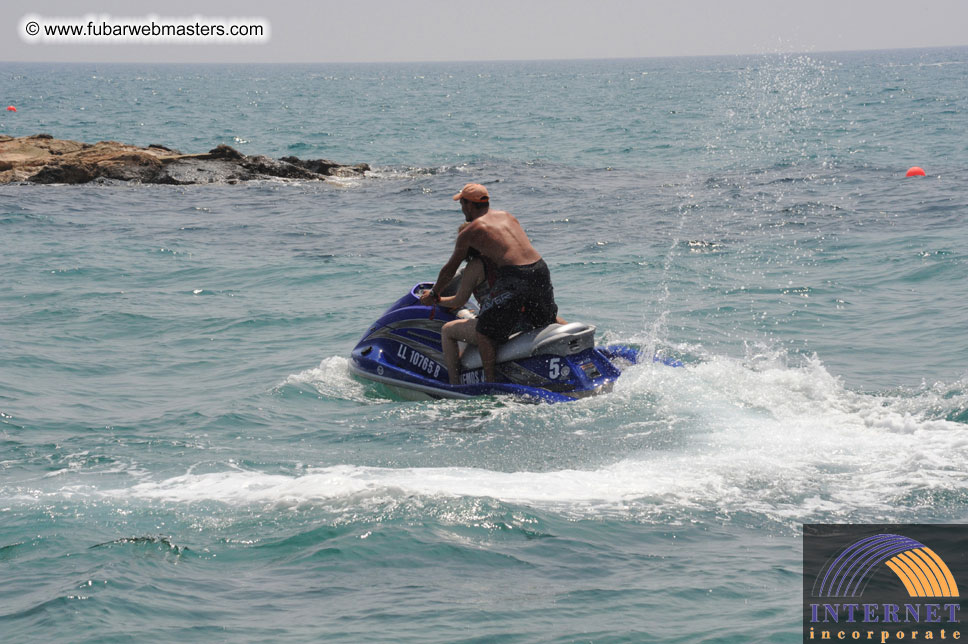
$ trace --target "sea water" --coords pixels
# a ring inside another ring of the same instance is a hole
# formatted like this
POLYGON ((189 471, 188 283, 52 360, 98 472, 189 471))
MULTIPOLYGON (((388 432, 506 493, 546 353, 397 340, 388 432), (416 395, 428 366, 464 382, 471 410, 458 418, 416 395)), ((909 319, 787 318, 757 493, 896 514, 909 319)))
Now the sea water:
POLYGON ((801 525, 806 522, 964 522, 968 516, 968 279, 968 132, 968 49, 683 59, 378 65, 0 65, 0 94, 20 111, 0 115, 0 132, 165 145, 189 153, 228 143, 245 153, 371 163, 367 177, 330 181, 181 186, 105 184, 0 186, 0 636, 3 641, 138 642, 796 642, 801 636, 801 525), (432 280, 447 257, 462 214, 450 197, 471 180, 488 185, 494 205, 515 213, 550 266, 562 316, 595 325, 600 342, 629 344, 682 359, 684 368, 642 364, 624 374, 611 394, 558 405, 531 405, 504 398, 411 402, 349 376, 347 355, 368 325, 415 282, 432 280), (925 167, 927 177, 904 178, 912 165, 925 167))

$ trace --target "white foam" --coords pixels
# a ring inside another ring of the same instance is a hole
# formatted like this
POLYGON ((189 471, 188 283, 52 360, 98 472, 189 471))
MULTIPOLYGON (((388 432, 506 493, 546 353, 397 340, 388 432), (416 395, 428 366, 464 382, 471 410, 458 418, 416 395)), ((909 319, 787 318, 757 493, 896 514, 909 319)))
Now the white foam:
POLYGON ((295 386, 307 385, 319 392, 322 396, 359 402, 372 402, 377 401, 369 391, 367 386, 353 378, 349 369, 349 359, 341 356, 333 356, 324 359, 318 367, 310 369, 288 376, 280 386, 290 385, 295 386))
POLYGON ((631 373, 623 386, 633 391, 644 389, 660 390, 664 416, 690 415, 706 429, 688 452, 665 465, 681 469, 691 488, 701 495, 704 486, 712 486, 708 500, 738 510, 784 513, 804 516, 832 501, 843 513, 854 510, 889 511, 903 505, 902 497, 916 489, 961 489, 968 460, 968 427, 918 412, 937 403, 932 398, 913 405, 910 397, 870 395, 849 391, 814 358, 798 369, 767 360, 752 366, 742 361, 720 357, 682 370, 651 369, 631 373))
POLYGON ((369 178, 389 180, 407 180, 418 179, 441 174, 445 174, 453 172, 460 173, 468 173, 470 170, 468 164, 459 164, 455 165, 445 165, 434 167, 418 167, 414 166, 406 167, 375 167, 366 172, 366 177, 369 178))
MULTIPOLYGON (((968 465, 968 426, 938 418, 937 408, 944 393, 932 390, 918 395, 873 395, 849 391, 815 359, 793 368, 779 360, 761 356, 751 361, 719 357, 680 369, 651 364, 632 368, 620 381, 613 394, 566 405, 526 407, 527 413, 548 414, 573 427, 575 415, 589 418, 588 434, 603 431, 595 425, 612 423, 620 435, 642 434, 643 427, 676 433, 678 445, 628 453, 615 462, 592 469, 505 472, 473 467, 368 467, 346 464, 310 469, 297 476, 238 470, 180 476, 109 493, 177 503, 215 501, 238 505, 259 504, 286 506, 370 503, 373 499, 427 497, 488 498, 573 514, 679 512, 697 509, 723 513, 749 512, 780 520, 806 520, 812 517, 890 518, 903 515, 911 494, 962 490, 968 465), (645 425, 640 415, 653 415, 645 425)), ((343 378, 345 360, 329 357, 320 367, 289 378, 324 390, 343 378)), ((437 413, 439 404, 427 404, 426 413, 437 413)), ((501 429, 490 423, 486 432, 494 434, 501 429)), ((407 408, 420 414, 419 405, 407 408)))

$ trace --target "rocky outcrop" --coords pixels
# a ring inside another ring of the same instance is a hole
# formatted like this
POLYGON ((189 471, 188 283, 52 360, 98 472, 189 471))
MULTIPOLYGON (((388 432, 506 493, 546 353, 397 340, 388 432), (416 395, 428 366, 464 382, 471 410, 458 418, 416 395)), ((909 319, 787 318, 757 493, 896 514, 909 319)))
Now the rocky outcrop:
POLYGON ((272 158, 260 155, 247 156, 226 145, 220 145, 204 154, 184 154, 159 144, 152 144, 145 148, 109 141, 92 144, 56 139, 46 133, 16 138, 0 135, 0 183, 18 182, 79 184, 97 180, 114 180, 161 184, 234 183, 242 181, 276 178, 308 180, 324 180, 328 177, 360 176, 370 168, 367 164, 345 165, 322 159, 302 160, 295 157, 272 158))

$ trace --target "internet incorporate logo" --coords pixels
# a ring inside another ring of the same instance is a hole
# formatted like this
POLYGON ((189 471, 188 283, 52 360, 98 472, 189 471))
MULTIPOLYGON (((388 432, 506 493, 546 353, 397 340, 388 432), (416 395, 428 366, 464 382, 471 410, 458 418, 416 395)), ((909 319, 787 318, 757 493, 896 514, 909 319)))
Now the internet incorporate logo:
POLYGON ((948 567, 934 551, 916 540, 896 534, 879 534, 856 541, 843 552, 827 567, 822 577, 818 577, 819 586, 813 593, 815 597, 856 597, 861 595, 871 575, 880 564, 884 564, 894 572, 903 584, 910 597, 959 597, 957 584, 948 567))
POLYGON ((958 578, 948 563, 955 559, 955 570, 968 570, 968 525, 933 526, 804 525, 804 642, 830 640, 843 641, 910 642, 960 640, 961 607, 958 578))

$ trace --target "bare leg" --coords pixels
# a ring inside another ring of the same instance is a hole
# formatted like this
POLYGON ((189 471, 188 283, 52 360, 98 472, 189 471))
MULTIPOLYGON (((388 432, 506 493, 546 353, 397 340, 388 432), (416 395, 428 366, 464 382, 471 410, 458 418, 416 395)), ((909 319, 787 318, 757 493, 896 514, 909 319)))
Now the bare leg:
POLYGON ((475 342, 477 338, 475 319, 461 319, 448 322, 443 326, 441 333, 442 347, 450 384, 457 385, 460 381, 460 361, 458 341, 475 342))
POLYGON ((492 340, 478 332, 477 339, 485 376, 485 381, 490 382, 496 382, 496 348, 492 340))

